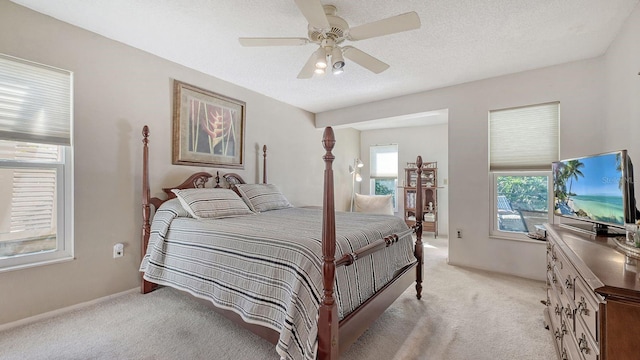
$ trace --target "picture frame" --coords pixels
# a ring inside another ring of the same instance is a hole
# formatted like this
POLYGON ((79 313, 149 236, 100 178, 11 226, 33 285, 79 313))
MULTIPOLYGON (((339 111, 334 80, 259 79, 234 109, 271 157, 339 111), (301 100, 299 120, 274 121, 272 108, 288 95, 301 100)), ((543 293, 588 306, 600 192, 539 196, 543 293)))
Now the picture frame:
POLYGON ((173 119, 173 139, 172 164, 244 169, 246 105, 243 101, 232 98, 176 80, 174 80, 173 119))

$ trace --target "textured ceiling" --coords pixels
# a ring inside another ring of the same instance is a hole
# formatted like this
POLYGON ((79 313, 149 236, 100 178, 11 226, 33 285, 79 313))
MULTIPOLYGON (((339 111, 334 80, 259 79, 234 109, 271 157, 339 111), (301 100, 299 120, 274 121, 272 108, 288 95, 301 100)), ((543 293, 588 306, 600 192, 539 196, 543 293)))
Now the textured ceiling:
POLYGON ((338 76, 328 75, 300 81, 295 77, 317 46, 311 44, 289 47, 240 47, 237 37, 307 37, 307 22, 292 0, 251 1, 233 0, 11 0, 16 3, 77 26, 315 113, 373 101, 566 62, 595 57, 603 54, 639 0, 373 0, 365 1, 343 0, 323 1, 337 6, 337 14, 346 20, 351 27, 410 11, 417 11, 422 24, 421 29, 355 42, 345 42, 378 58, 392 66, 378 76, 348 61, 343 75, 338 76))

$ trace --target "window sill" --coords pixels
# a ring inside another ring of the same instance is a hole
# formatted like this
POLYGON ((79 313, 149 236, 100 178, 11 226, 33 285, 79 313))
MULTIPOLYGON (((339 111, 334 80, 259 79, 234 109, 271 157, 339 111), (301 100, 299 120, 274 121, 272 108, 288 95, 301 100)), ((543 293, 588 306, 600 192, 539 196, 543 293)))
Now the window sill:
POLYGON ((499 235, 493 234, 488 237, 491 239, 513 241, 530 243, 539 244, 545 244, 546 246, 546 240, 542 240, 532 239, 524 235, 516 237, 504 235, 499 235))
POLYGON ((75 260, 75 256, 67 256, 55 259, 45 260, 34 262, 23 264, 14 265, 5 267, 0 267, 0 273, 13 271, 42 266, 49 265, 66 262, 70 261, 75 260))

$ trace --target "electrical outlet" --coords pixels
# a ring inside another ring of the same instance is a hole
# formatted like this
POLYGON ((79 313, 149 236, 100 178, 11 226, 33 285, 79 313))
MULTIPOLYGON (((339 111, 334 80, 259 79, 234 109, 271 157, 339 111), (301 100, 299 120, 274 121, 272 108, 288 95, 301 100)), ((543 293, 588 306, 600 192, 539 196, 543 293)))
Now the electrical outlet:
POLYGON ((462 238, 462 230, 460 229, 455 230, 457 231, 457 238, 462 238))
POLYGON ((113 250, 113 258, 123 257, 124 255, 124 246, 122 243, 118 243, 114 245, 113 250))

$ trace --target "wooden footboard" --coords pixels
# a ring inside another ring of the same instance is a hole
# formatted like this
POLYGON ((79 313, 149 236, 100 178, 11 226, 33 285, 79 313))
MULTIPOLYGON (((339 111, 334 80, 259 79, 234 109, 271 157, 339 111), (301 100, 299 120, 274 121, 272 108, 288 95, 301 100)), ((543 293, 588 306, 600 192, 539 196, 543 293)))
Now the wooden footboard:
MULTIPOLYGON (((422 232, 423 206, 416 206, 416 223, 412 228, 402 233, 389 236, 372 243, 351 253, 343 255, 339 260, 335 258, 336 240, 333 172, 332 165, 335 158, 332 152, 335 142, 335 137, 331 127, 327 127, 324 131, 322 143, 326 152, 323 158, 325 163, 324 180, 322 235, 323 281, 323 296, 319 311, 318 326, 318 349, 317 358, 324 360, 337 360, 340 352, 344 350, 362 334, 380 314, 404 292, 415 279, 416 297, 421 299, 422 283, 423 253, 422 232), (350 266, 360 257, 364 257, 394 245, 398 239, 414 231, 416 238, 414 252, 416 262, 404 268, 387 285, 354 311, 339 322, 337 304, 334 296, 335 272, 338 266, 350 266), (415 278, 411 272, 416 271, 415 278)), ((143 126, 143 174, 142 199, 143 215, 142 238, 142 257, 146 254, 150 233, 151 204, 156 210, 165 200, 150 197, 148 147, 149 127, 143 126)), ((256 325, 244 323, 238 315, 231 311, 217 309, 219 312, 272 342, 277 341, 278 337, 276 331, 256 325)), ((170 189, 203 187, 212 175, 201 171, 193 175, 179 186, 163 189, 169 198, 174 197, 170 189)), ((416 204, 422 204, 422 160, 419 155, 416 162, 417 167, 416 204)), ((153 290, 157 285, 142 279, 141 290, 144 294, 153 290)), ((236 174, 226 174, 225 179, 231 184, 243 180, 236 174)), ((263 182, 266 183, 266 146, 263 146, 263 182)))

